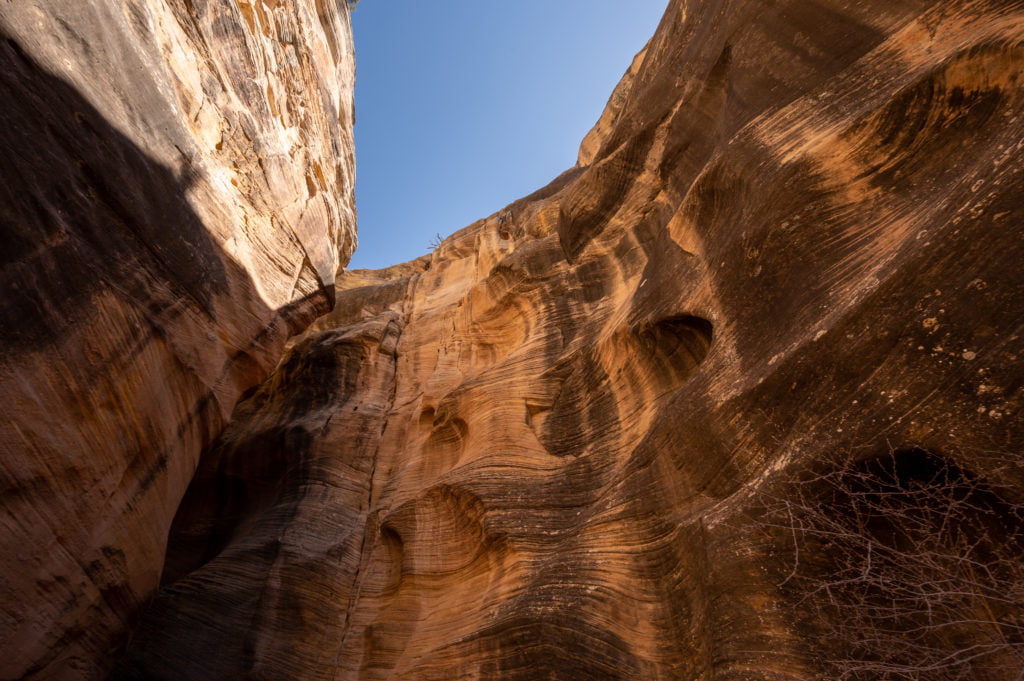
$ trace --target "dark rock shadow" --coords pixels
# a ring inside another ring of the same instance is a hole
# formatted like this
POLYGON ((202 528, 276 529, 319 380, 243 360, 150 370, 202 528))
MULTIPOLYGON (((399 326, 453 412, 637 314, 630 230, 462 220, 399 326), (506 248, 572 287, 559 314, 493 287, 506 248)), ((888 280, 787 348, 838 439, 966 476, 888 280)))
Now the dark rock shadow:
MULTIPOLYGON (((13 39, 0 36, 0 178, 0 270, 5 294, 0 303, 0 338, 6 351, 34 349, 64 335, 90 297, 102 289, 115 289, 130 297, 147 298, 149 277, 165 280, 171 294, 188 298, 197 308, 208 312, 214 295, 228 293, 228 266, 185 197, 194 179, 187 165, 179 175, 153 160, 106 121, 102 115, 70 85, 40 68, 13 39)), ((155 302, 159 306, 173 304, 173 299, 155 302)))
MULTIPOLYGON (((76 376, 66 376, 69 394, 58 397, 44 391, 31 399, 51 400, 53 428, 76 433, 74 419, 90 418, 74 400, 74 386, 117 385, 122 367, 167 332, 168 323, 183 315, 209 320, 211 346, 219 323, 215 316, 216 306, 232 305, 252 319, 248 345, 232 353, 223 371, 260 380, 252 355, 266 352, 267 330, 257 320, 267 319, 280 337, 282 323, 295 333, 333 305, 333 292, 324 288, 277 311, 264 304, 250 275, 214 242, 186 195, 199 176, 183 154, 183 166, 176 171, 160 163, 115 128, 76 88, 43 68, 13 39, 0 33, 0 290, 0 366, 19 367, 32 355, 65 352, 96 324, 109 323, 116 342, 104 343, 83 361, 62 355, 53 372, 73 370, 76 376), (120 298, 127 313, 119 319, 147 320, 138 328, 116 328, 120 322, 104 316, 104 304, 120 298)), ((78 672, 54 670, 71 661, 102 675, 128 634, 111 625, 111 619, 132 623, 143 595, 131 591, 127 571, 134 560, 106 561, 107 546, 96 562, 92 554, 71 557, 102 572, 120 595, 113 606, 107 594, 91 594, 113 609, 114 617, 95 615, 102 607, 72 607, 36 635, 19 630, 20 640, 55 641, 30 668, 17 671, 25 678, 53 678, 78 672)), ((36 539, 59 521, 65 500, 53 498, 49 480, 33 487, 19 476, 37 454, 20 441, 2 444, 4 455, 0 491, 4 516, 25 508, 45 520, 16 519, 19 534, 4 537, 0 548, 36 539), (39 533, 33 531, 31 522, 40 522, 39 533)), ((107 459, 129 467, 119 485, 131 500, 121 512, 128 515, 173 453, 156 445, 139 448, 127 417, 121 417, 123 437, 112 437, 105 446, 107 459), (131 478, 141 467, 151 472, 131 478)), ((212 386, 208 394, 200 396, 188 421, 179 425, 176 443, 182 441, 194 417, 218 430, 221 422, 212 386)), ((46 465, 58 473, 74 469, 89 452, 72 437, 65 452, 48 451, 46 465)), ((67 518, 68 533, 99 514, 101 509, 82 508, 80 518, 67 518)), ((27 593, 4 601, 25 608, 40 608, 27 593)), ((149 389, 157 396, 170 390, 159 375, 151 377, 149 389)), ((77 604, 91 598, 85 581, 72 593, 77 604)), ((2 565, 9 570, 33 570, 9 555, 2 565)), ((5 622, 15 624, 25 619, 11 611, 5 622)), ((114 529, 123 521, 113 516, 105 519, 114 529)), ((74 536, 67 546, 90 544, 74 536)), ((0 640, 14 638, 13 632, 0 630, 0 640)), ((27 432, 45 430, 50 426, 36 423, 27 432)), ((182 398, 166 397, 168 406, 182 398)))

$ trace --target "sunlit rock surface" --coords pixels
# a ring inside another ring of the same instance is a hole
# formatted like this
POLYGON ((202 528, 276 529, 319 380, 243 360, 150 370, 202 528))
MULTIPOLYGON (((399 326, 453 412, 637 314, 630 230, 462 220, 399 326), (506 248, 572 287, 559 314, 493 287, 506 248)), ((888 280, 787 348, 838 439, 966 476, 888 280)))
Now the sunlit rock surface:
POLYGON ((286 339, 331 307, 334 274, 354 250, 352 107, 353 59, 348 12, 343 2, 209 0, 17 1, 0 6, 0 287, 0 393, 5 401, 0 426, 0 679, 102 679, 159 581, 167 532, 203 448, 221 431, 241 393, 259 384, 278 361, 286 339))
MULTIPOLYGON (((636 61, 581 151, 580 164, 538 192, 457 233, 426 257, 385 270, 348 272, 338 281, 338 306, 296 345, 275 375, 246 403, 204 460, 172 530, 165 581, 120 670, 120 678, 485 679, 832 679, 817 652, 815 627, 800 620, 810 606, 783 586, 796 558, 755 513, 792 472, 911 449, 940 456, 1010 495, 1002 509, 1023 500, 1020 341, 1024 248, 1022 184, 1024 17, 1019 2, 721 2, 672 0, 656 34, 636 61)), ((1009 679, 988 657, 967 679, 1009 679)))
MULTIPOLYGON (((822 516, 842 521, 862 506, 819 490, 800 496, 791 481, 820 483, 846 461, 898 462, 898 497, 929 487, 942 469, 952 488, 970 487, 992 535, 966 538, 1000 559, 1001 574, 984 575, 991 561, 963 560, 954 568, 1008 587, 997 597, 955 594, 974 609, 955 627, 899 619, 904 648, 986 652, 957 668, 865 673, 847 678, 1014 680, 1021 667, 1020 509, 1024 499, 1020 371, 1024 248, 1022 184, 1024 6, 995 0, 671 1, 662 23, 581 148, 580 163, 546 188, 455 234, 428 256, 384 270, 347 272, 338 281, 337 306, 295 343, 274 374, 236 408, 232 422, 204 453, 172 527, 161 589, 143 616, 115 679, 673 679, 709 681, 836 679, 828 656, 849 653, 826 635, 843 627, 823 596, 793 590, 819 571, 830 585, 828 539, 797 553, 785 542, 802 530, 801 499, 823 500, 822 516)), ((176 506, 171 481, 185 482, 185 465, 152 477, 161 491, 108 497, 147 508, 78 519, 86 535, 108 527, 122 539, 89 578, 100 585, 125 545, 157 557, 156 518, 176 506)), ((864 523, 880 547, 916 523, 935 536, 941 557, 948 524, 971 528, 972 516, 936 515, 933 508, 864 523)), ((92 479, 39 471, 33 481, 80 490, 92 479)), ((198 443, 221 422, 192 419, 179 437, 198 443)), ((170 385, 158 398, 186 414, 180 385, 170 385)), ((38 502, 11 516, 20 520, 49 507, 38 502)), ((864 650, 887 664, 901 651, 864 650)), ((39 553, 57 561, 59 536, 39 553)), ((57 579, 36 588, 63 592, 71 587, 57 579)), ((123 403, 107 399, 91 408, 102 414, 123 403)), ((109 588, 99 609, 124 593, 109 588)), ((65 503, 87 509, 79 492, 65 503)), ((54 659, 68 647, 50 640, 54 659)), ((870 554, 861 580, 873 576, 870 554)))

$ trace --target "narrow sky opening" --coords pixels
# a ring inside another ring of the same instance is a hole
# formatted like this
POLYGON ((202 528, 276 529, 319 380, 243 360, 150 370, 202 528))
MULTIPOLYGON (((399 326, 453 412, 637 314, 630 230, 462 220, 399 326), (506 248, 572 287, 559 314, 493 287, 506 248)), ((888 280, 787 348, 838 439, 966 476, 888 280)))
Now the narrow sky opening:
POLYGON ((378 268, 410 260, 429 251, 436 234, 444 237, 541 187, 575 163, 579 143, 600 115, 612 91, 634 56, 653 34, 667 4, 666 0, 521 0, 506 2, 471 0, 362 0, 352 14, 357 63, 356 114, 357 207, 359 211, 359 246, 348 268, 378 268))

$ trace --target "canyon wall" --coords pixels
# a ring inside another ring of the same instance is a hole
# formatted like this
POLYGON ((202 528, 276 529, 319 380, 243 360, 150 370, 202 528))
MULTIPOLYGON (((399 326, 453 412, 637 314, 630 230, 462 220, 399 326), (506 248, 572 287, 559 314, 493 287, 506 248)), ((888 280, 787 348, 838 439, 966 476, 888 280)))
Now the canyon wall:
POLYGON ((578 164, 541 190, 450 236, 434 252, 391 269, 334 273, 353 250, 351 52, 347 9, 324 1, 132 0, 117 3, 7 2, 0 11, 0 218, 3 242, 0 381, 8 415, 0 425, 0 679, 123 679, 584 679, 1009 681, 1024 667, 1024 424, 1021 418, 1024 263, 1024 2, 1005 0, 675 0, 581 145, 578 164))
POLYGON ((0 679, 103 679, 160 579, 168 529, 204 447, 222 430, 241 394, 259 384, 278 361, 287 339, 332 306, 334 275, 355 248, 352 122, 353 48, 346 4, 321 0, 138 0, 85 2, 24 0, 0 6, 0 289, 0 393, 5 401, 0 427, 0 679))
POLYGON ((1024 3, 999 1, 672 0, 656 34, 635 61, 580 151, 579 164, 536 193, 454 234, 428 255, 400 266, 340 276, 336 307, 296 343, 274 375, 240 407, 224 433, 206 453, 172 528, 164 582, 116 675, 126 679, 792 679, 839 678, 827 655, 860 655, 845 678, 1012 679, 1021 669, 1021 506, 1024 496, 1022 397, 1024 218, 1024 3), (812 610, 830 616, 824 590, 793 591, 808 564, 826 577, 837 543, 821 532, 811 547, 802 511, 842 520, 860 512, 854 489, 897 503, 941 478, 976 502, 985 530, 959 555, 956 548, 976 516, 912 509, 902 516, 876 514, 849 534, 889 551, 915 517, 962 571, 1008 566, 1001 596, 958 596, 975 611, 952 630, 906 613, 902 649, 938 650, 945 666, 921 653, 916 677, 868 638, 828 643, 844 621, 808 619, 812 610), (861 487, 824 493, 835 471, 863 471, 861 487), (989 562, 966 560, 984 547, 989 562), (790 510, 788 526, 772 509, 790 510))

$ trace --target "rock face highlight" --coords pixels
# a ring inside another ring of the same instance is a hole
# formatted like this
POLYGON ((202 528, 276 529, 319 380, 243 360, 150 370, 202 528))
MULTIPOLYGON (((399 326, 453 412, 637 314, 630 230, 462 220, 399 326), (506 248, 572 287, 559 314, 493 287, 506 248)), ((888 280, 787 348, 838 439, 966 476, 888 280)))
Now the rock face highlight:
POLYGON ((879 679, 1012 679, 1019 673, 1024 574, 1021 389, 1022 187, 1024 4, 1003 2, 675 1, 580 150, 580 164, 538 192, 455 234, 427 257, 385 270, 349 272, 339 279, 336 309, 314 325, 208 452, 174 522, 162 590, 144 618, 116 678, 489 679, 879 679), (913 557, 923 535, 937 560, 916 573, 898 565, 886 578, 959 590, 973 613, 951 622, 905 605, 887 621, 877 601, 888 596, 869 555, 913 557), (843 563, 827 522, 871 510, 869 523, 843 526, 856 570, 843 563), (861 574, 862 600, 830 578, 861 574), (825 635, 853 622, 851 611, 865 621, 842 642, 825 635), (898 651, 883 647, 886 625, 902 635, 898 651), (914 506, 935 489, 938 506, 914 506))
POLYGON ((332 306, 334 274, 354 250, 352 107, 353 57, 347 8, 333 2, 130 0, 126 2, 17 2, 0 8, 0 236, 3 240, 0 316, 0 392, 6 401, 0 439, 0 679, 103 678, 160 580, 167 532, 203 449, 222 430, 241 394, 259 384, 278 361, 286 340, 332 306))

